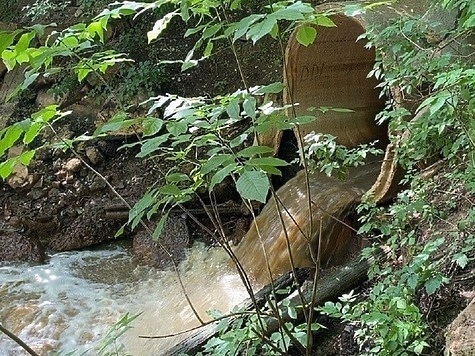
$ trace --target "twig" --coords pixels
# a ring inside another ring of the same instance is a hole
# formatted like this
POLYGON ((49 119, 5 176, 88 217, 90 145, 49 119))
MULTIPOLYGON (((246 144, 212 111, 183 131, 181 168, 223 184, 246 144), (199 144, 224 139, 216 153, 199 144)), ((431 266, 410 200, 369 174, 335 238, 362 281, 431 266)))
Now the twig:
POLYGON ((35 351, 31 349, 28 345, 17 336, 7 329, 1 324, 0 325, 0 331, 2 332, 15 342, 20 346, 27 352, 31 355, 34 356, 39 356, 35 351))

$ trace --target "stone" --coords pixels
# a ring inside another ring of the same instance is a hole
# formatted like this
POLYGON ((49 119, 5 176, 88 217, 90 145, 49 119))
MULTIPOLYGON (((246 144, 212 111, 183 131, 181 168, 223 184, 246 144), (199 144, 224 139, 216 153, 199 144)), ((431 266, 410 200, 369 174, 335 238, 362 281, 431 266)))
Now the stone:
POLYGON ((13 114, 15 109, 16 104, 12 103, 8 103, 4 104, 0 104, 0 130, 6 127, 8 122, 9 122, 10 118, 13 114))
POLYGON ((455 319, 447 328, 446 337, 446 346, 444 355, 449 356, 462 356, 475 355, 475 297, 470 303, 455 319))
POLYGON ((104 157, 102 155, 99 151, 99 150, 94 147, 87 147, 85 152, 87 157, 93 165, 98 165, 103 162, 104 157))
POLYGON ((15 231, 9 231, 4 234, 0 233, 0 261, 23 261, 43 263, 45 259, 45 254, 44 249, 40 242, 35 239, 26 237, 15 231))
POLYGON ((53 94, 49 92, 45 89, 41 89, 37 94, 36 99, 36 104, 40 107, 45 107, 51 105, 58 103, 57 102, 53 94))
POLYGON ((170 253, 175 263, 179 263, 185 256, 185 250, 189 242, 189 230, 185 219, 180 216, 174 216, 169 216, 159 239, 159 243, 154 241, 148 232, 144 230, 139 231, 134 237, 133 244, 134 255, 138 259, 139 263, 158 268, 165 268, 172 266, 172 261, 168 253, 170 253))
POLYGON ((82 162, 77 158, 71 158, 71 159, 67 161, 64 165, 64 168, 67 172, 72 173, 78 172, 81 168, 82 162))

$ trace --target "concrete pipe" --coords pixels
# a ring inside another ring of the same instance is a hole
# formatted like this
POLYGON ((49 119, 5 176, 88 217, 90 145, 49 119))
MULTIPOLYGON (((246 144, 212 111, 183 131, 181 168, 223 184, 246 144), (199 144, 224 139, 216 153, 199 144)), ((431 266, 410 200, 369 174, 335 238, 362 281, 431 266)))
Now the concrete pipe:
MULTIPOLYGON (((387 127, 376 125, 375 117, 384 107, 385 99, 381 97, 377 79, 372 77, 368 78, 368 74, 373 68, 375 60, 375 50, 366 48, 366 41, 358 39, 369 25, 384 26, 388 20, 404 13, 411 14, 424 14, 424 18, 429 21, 441 21, 443 26, 450 27, 455 19, 440 10, 429 9, 429 1, 419 0, 400 0, 396 4, 379 6, 369 12, 352 16, 344 14, 344 3, 336 3, 317 6, 317 10, 322 13, 330 11, 334 14, 330 16, 337 27, 319 27, 316 42, 308 47, 300 45, 296 38, 297 29, 290 37, 286 52, 286 66, 284 70, 284 81, 286 85, 284 92, 284 104, 297 104, 288 115, 311 115, 308 110, 312 107, 328 107, 352 109, 351 114, 331 111, 321 114, 316 111, 317 121, 300 126, 293 131, 299 140, 311 131, 331 134, 337 137, 338 143, 351 147, 377 140, 387 145, 388 141, 387 127)), ((380 175, 370 191, 376 201, 382 201, 394 194, 395 180, 397 169, 395 162, 395 143, 386 146, 386 151, 380 175)))

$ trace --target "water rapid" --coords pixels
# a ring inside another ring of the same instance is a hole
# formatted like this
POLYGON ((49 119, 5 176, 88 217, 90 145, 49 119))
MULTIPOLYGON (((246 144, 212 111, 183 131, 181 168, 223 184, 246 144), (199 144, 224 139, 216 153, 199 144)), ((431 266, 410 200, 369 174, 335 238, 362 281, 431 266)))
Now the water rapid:
MULTIPOLYGON (((11 264, 0 266, 0 322, 21 338, 41 356, 57 350, 61 355, 76 350, 75 354, 96 355, 98 347, 112 325, 126 313, 143 313, 132 323, 133 327, 119 341, 131 355, 159 355, 179 339, 141 339, 139 335, 163 335, 181 331, 199 325, 183 295, 174 271, 159 271, 145 267, 135 267, 129 250, 123 247, 110 247, 100 249, 59 253, 52 256, 46 265, 11 264)), ((205 311, 215 309, 225 312, 247 296, 238 277, 227 269, 227 258, 222 250, 212 249, 196 243, 190 250, 187 259, 180 266, 184 285, 193 304, 203 319, 210 320, 205 311)), ((17 345, 0 332, 0 355, 13 356, 27 354, 17 345)))

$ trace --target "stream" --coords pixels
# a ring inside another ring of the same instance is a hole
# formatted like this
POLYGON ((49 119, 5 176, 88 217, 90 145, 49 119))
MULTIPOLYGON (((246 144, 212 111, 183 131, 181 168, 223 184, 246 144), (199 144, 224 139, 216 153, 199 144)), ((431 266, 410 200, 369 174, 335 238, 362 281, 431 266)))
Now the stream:
MULTIPOLYGON (((115 244, 100 248, 54 254, 45 265, 11 264, 0 265, 0 322, 41 355, 57 350, 62 354, 75 350, 75 354, 96 355, 98 348, 111 326, 127 313, 133 314, 142 313, 132 324, 133 328, 117 341, 131 355, 161 355, 187 335, 164 339, 143 339, 140 335, 167 335, 181 332, 200 325, 187 302, 175 272, 135 266, 129 247, 115 244)), ((271 277, 291 270, 289 248, 295 267, 313 266, 312 252, 320 248, 322 266, 341 263, 360 248, 349 225, 353 223, 352 210, 377 177, 379 166, 378 160, 352 171, 349 178, 343 181, 320 174, 311 174, 308 189, 305 174, 301 172, 278 190, 279 214, 274 199, 270 200, 236 249, 236 254, 249 275, 262 285, 267 284, 271 277), (310 218, 307 200, 308 190, 311 194, 312 209, 310 218)), ((183 284, 194 307, 202 320, 209 320, 207 311, 215 309, 225 313, 248 296, 240 279, 231 269, 227 255, 221 248, 211 248, 196 242, 187 252, 186 258, 179 266, 183 284)), ((4 335, 0 334, 0 355, 25 355, 23 351, 4 335)))
MULTIPOLYGON (((131 315, 142 313, 131 325, 132 329, 118 340, 131 355, 157 355, 177 342, 179 338, 159 339, 141 339, 138 335, 163 335, 189 329, 199 324, 184 297, 174 272, 157 270, 152 268, 134 265, 128 246, 111 245, 96 249, 59 253, 51 256, 48 263, 43 265, 13 264, 0 264, 0 323, 22 339, 40 355, 56 351, 62 354, 74 351, 73 355, 94 355, 111 326, 127 313, 131 315)), ((237 275, 228 269, 227 257, 223 251, 196 243, 189 251, 186 259, 180 265, 183 281, 193 305, 203 319, 209 319, 205 311, 215 309, 225 312, 248 296, 237 275)), ((0 356, 28 355, 15 343, 0 332, 0 356)))

